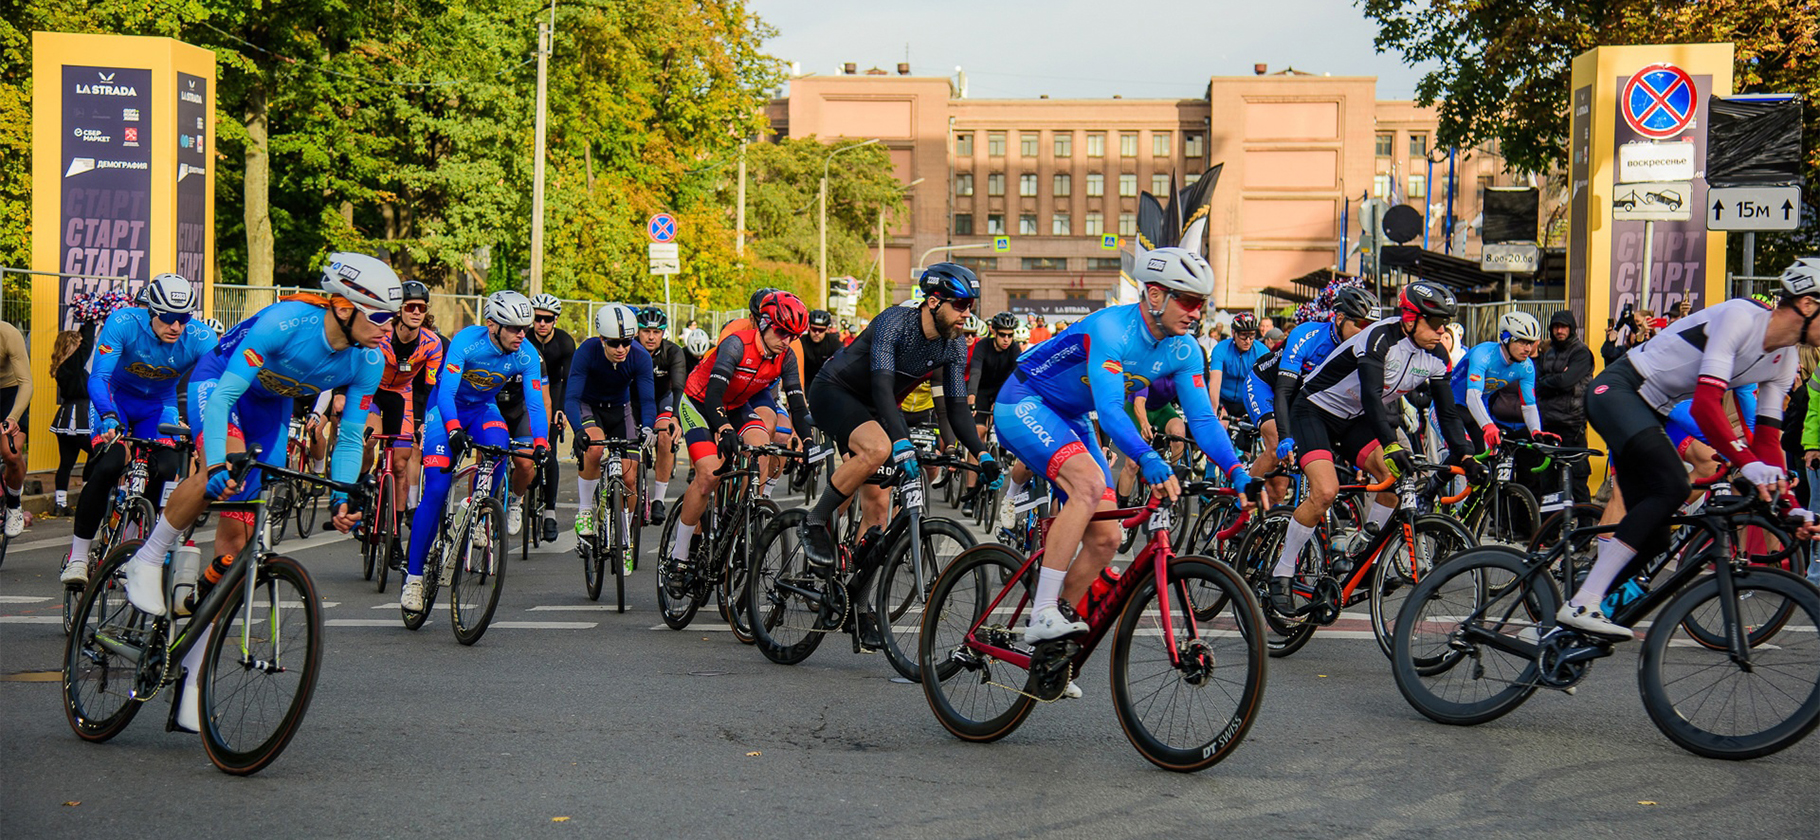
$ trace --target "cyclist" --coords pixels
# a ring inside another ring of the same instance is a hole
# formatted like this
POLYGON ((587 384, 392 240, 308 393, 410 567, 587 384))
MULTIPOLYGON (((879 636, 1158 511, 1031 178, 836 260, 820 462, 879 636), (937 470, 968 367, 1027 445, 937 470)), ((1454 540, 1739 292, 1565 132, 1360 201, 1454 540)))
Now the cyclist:
MULTIPOLYGON (((1315 317, 1290 331, 1280 352, 1264 358, 1248 378, 1246 394, 1247 408, 1258 427, 1264 446, 1251 467, 1250 475, 1257 479, 1275 469, 1279 461, 1291 457, 1295 446, 1294 437, 1284 434, 1290 417, 1290 408, 1300 389, 1302 378, 1310 373, 1340 344, 1349 339, 1378 319, 1375 296, 1358 286, 1342 286, 1335 291, 1331 317, 1315 317)), ((1272 487, 1272 499, 1287 497, 1287 478, 1272 487)))
MULTIPOLYGON (((1016 339, 1017 317, 1004 310, 985 323, 991 339, 982 338, 972 344, 967 376, 968 404, 972 412, 976 432, 983 441, 990 432, 993 419, 992 408, 1002 387, 1016 368, 1017 358, 1025 349, 1016 339)), ((973 516, 978 493, 978 475, 968 474, 969 491, 963 505, 963 516, 973 516)), ((1013 483, 1021 485, 1014 466, 1013 483)), ((1024 479, 1028 479, 1027 470, 1024 479)))
POLYGON ((699 365, 702 359, 715 348, 712 341, 705 332, 695 328, 684 336, 684 344, 686 363, 691 374, 699 365))
MULTIPOLYGON (((517 388, 526 407, 533 462, 541 462, 548 453, 548 420, 542 364, 536 348, 524 339, 534 320, 531 302, 518 291, 500 291, 488 296, 483 310, 484 322, 459 331, 450 342, 425 423, 423 444, 425 472, 422 501, 413 514, 406 580, 399 596, 402 609, 415 612, 423 608, 423 567, 429 548, 440 530, 451 479, 450 472, 472 440, 493 447, 509 446, 512 436, 498 406, 495 395, 517 377, 517 388)), ((513 469, 510 493, 522 494, 532 478, 531 472, 513 469)))
POLYGON ((801 341, 803 382, 811 382, 825 363, 844 347, 838 334, 832 330, 833 318, 829 311, 821 309, 810 310, 807 333, 801 341))
POLYGON ((31 369, 23 334, 12 323, 0 321, 0 406, 6 407, 6 413, 0 417, 0 461, 5 466, 0 471, 0 484, 4 489, 4 533, 8 538, 17 536, 23 531, 25 520, 22 504, 26 442, 25 418, 33 388, 31 369))
POLYGON ((1000 440, 1022 462, 1042 469, 1065 497, 1045 538, 1045 554, 1024 639, 1029 642, 1075 637, 1089 628, 1073 610, 1117 549, 1121 534, 1117 522, 1090 522, 1094 510, 1113 506, 1112 475, 1088 418, 1096 410, 1101 426, 1119 452, 1139 463, 1143 477, 1158 496, 1173 502, 1181 488, 1169 464, 1143 440, 1125 410, 1126 394, 1167 377, 1174 380, 1195 440, 1242 491, 1249 483, 1208 396, 1204 358, 1188 333, 1213 290, 1214 274, 1202 256, 1184 248, 1164 247, 1139 253, 1137 277, 1144 295, 1138 303, 1106 308, 1081 318, 1060 334, 1024 353, 1013 378, 1002 387, 994 410, 1000 440))
MULTIPOLYGON (((1413 469, 1413 458, 1398 440, 1389 405, 1426 383, 1452 461, 1478 476, 1479 462, 1468 459, 1469 450, 1448 383, 1449 365, 1440 337, 1458 309, 1452 291, 1428 281, 1414 281, 1402 290, 1395 315, 1379 320, 1340 344, 1308 375, 1299 400, 1290 406, 1290 428, 1305 480, 1306 493, 1287 526, 1281 552, 1273 570, 1269 588, 1273 608, 1287 615, 1296 611, 1289 593, 1297 559, 1338 493, 1339 480, 1334 461, 1341 454, 1380 482, 1413 469)), ((1367 527, 1381 528, 1396 510, 1397 495, 1388 491, 1377 495, 1367 515, 1367 527)))
MULTIPOLYGON (((1186 427, 1173 378, 1164 378, 1152 382, 1146 387, 1130 395, 1125 411, 1136 427, 1140 437, 1148 443, 1157 432, 1185 437, 1186 427)), ((1116 499, 1121 506, 1126 506, 1133 493, 1133 486, 1139 475, 1137 461, 1124 457, 1115 483, 1116 499)), ((1182 458, 1186 448, 1179 442, 1171 442, 1169 446, 1169 459, 1173 464, 1182 458)))
MULTIPOLYGON (((1524 425, 1533 439, 1543 434, 1535 393, 1535 367, 1530 358, 1541 337, 1540 324, 1534 316, 1523 312, 1510 312, 1499 318, 1499 339, 1480 343, 1469 350, 1464 363, 1455 367, 1451 378, 1454 401, 1465 407, 1475 423, 1468 425, 1467 431, 1481 451, 1497 448, 1502 440, 1502 423, 1494 418, 1486 406, 1485 397, 1487 392, 1495 393, 1513 384, 1518 388, 1524 425)), ((1547 435, 1553 444, 1560 441, 1553 435, 1547 435)))
MULTIPOLYGON (((433 388, 444 358, 441 342, 422 328, 429 300, 428 287, 422 282, 410 280, 402 282, 402 305, 380 349, 385 367, 378 389, 373 394, 373 404, 378 416, 369 415, 367 426, 380 434, 415 436, 416 430, 415 383, 421 380, 433 388)), ((416 446, 412 439, 394 441, 387 455, 397 478, 394 503, 398 509, 407 509, 412 482, 411 463, 416 446)))
POLYGON ((794 293, 775 291, 759 303, 755 327, 726 336, 689 375, 683 400, 676 408, 695 475, 678 505, 672 557, 680 563, 687 563, 691 540, 712 495, 718 487, 720 466, 736 454, 739 441, 754 446, 770 443, 777 419, 776 412, 759 399, 780 382, 794 417, 802 417, 805 439, 812 430, 791 342, 807 328, 807 310, 794 293))
POLYGON ((1633 639, 1633 632, 1604 616, 1600 603, 1634 557, 1651 557, 1665 548, 1669 532, 1661 525, 1685 500, 1692 488, 1664 425, 1676 402, 1692 397, 1691 413, 1709 445, 1733 464, 1763 498, 1774 498, 1788 487, 1780 435, 1784 400, 1798 375, 1798 346, 1820 346, 1813 324, 1820 316, 1820 256, 1797 259, 1779 278, 1780 296, 1774 306, 1746 298, 1728 300, 1683 317, 1609 365, 1593 382, 1585 400, 1591 425, 1611 447, 1611 462, 1627 509, 1613 534, 1598 541, 1596 560, 1583 583, 1556 615, 1559 624, 1614 639, 1633 639), (1734 428, 1722 404, 1727 390, 1759 383, 1756 424, 1747 439, 1734 428))
POLYGON ((892 306, 875 316, 859 337, 823 366, 811 388, 810 407, 832 443, 848 454, 800 529, 806 559, 823 568, 835 562, 834 538, 829 525, 836 510, 863 485, 861 530, 886 524, 887 491, 868 480, 889 460, 910 480, 919 478, 920 469, 899 402, 924 381, 940 377, 931 399, 943 401, 954 432, 968 451, 978 457, 984 479, 991 487, 998 483, 1000 468, 978 436, 966 402, 964 320, 980 298, 980 282, 971 270, 955 263, 940 263, 926 269, 918 283, 924 297, 917 306, 892 306))
POLYGON ((1227 417, 1245 417, 1244 386, 1249 371, 1268 350, 1256 340, 1259 333, 1259 324, 1255 314, 1241 311, 1232 320, 1232 337, 1221 341, 1215 345, 1208 358, 1210 378, 1208 386, 1209 392, 1217 395, 1221 412, 1227 417))
POLYGON ((654 427, 656 452, 650 490, 652 521, 661 522, 665 516, 664 502, 674 472, 676 443, 681 434, 675 419, 675 413, 683 398, 689 369, 684 349, 665 337, 668 323, 667 315, 662 308, 652 305, 640 310, 638 314, 640 345, 652 356, 653 382, 657 411, 656 423, 654 427))
MULTIPOLYGON (((129 456, 124 445, 111 445, 122 435, 170 442, 158 429, 158 425, 180 423, 175 390, 179 381, 219 342, 213 331, 192 317, 197 300, 191 282, 179 275, 167 273, 152 278, 142 298, 145 304, 116 310, 98 332, 86 384, 90 396, 89 423, 95 448, 84 473, 85 483, 76 506, 70 553, 59 579, 65 584, 79 586, 87 584, 89 547, 108 511, 112 494, 126 468, 129 456)), ((145 494, 155 502, 162 499, 162 487, 182 469, 182 457, 173 450, 158 450, 145 494)))
MULTIPOLYGON (((597 335, 582 342, 569 373, 564 408, 574 426, 579 465, 577 484, 580 508, 573 525, 579 537, 594 535, 594 502, 604 450, 598 446, 583 446, 584 439, 595 441, 611 438, 651 443, 657 408, 651 354, 635 341, 638 331, 637 316, 629 306, 609 302, 595 311, 594 328, 597 335)), ((622 480, 627 482, 627 507, 620 512, 623 527, 630 531, 629 515, 635 489, 630 483, 638 474, 638 455, 634 453, 622 460, 622 480)), ((624 570, 631 573, 636 558, 627 553, 624 570)))
MULTIPOLYGON (((561 300, 545 292, 532 298, 533 325, 525 340, 534 346, 542 361, 547 385, 546 416, 551 418, 550 429, 560 428, 564 422, 565 389, 571 361, 576 351, 576 342, 570 334, 555 325, 563 306, 561 300)), ((558 459, 550 458, 539 464, 528 464, 515 458, 514 471, 530 471, 541 483, 543 510, 540 517, 543 542, 555 541, 558 530, 555 509, 559 475, 558 459)), ((528 445, 530 436, 523 404, 517 397, 524 389, 509 387, 500 389, 501 408, 516 445, 528 445)), ((522 496, 514 496, 507 516, 508 532, 515 535, 523 522, 522 496)))

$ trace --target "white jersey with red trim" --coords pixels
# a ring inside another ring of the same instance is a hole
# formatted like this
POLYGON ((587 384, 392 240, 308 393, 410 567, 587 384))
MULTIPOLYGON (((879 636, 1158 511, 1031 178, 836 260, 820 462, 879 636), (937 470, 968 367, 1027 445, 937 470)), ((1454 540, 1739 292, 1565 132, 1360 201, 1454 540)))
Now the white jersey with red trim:
POLYGON ((1773 308, 1750 298, 1738 298, 1702 309, 1680 319, 1649 340, 1630 350, 1625 357, 1645 380, 1638 392, 1659 415, 1669 415, 1678 402, 1692 397, 1700 380, 1711 380, 1726 389, 1760 383, 1758 414, 1773 419, 1781 419, 1784 401, 1799 371, 1799 346, 1767 350, 1762 346, 1773 308))

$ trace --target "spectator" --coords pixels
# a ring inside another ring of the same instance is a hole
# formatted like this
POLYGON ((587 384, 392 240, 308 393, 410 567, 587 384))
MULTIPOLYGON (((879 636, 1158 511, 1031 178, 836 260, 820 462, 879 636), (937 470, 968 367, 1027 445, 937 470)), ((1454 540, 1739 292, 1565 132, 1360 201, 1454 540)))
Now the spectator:
MULTIPOLYGON (((1544 431, 1558 435, 1566 446, 1585 447, 1587 443, 1584 392, 1594 373, 1594 362, 1591 350, 1577 335, 1577 323, 1570 310, 1560 310, 1551 315, 1548 340, 1539 346, 1534 356, 1536 372, 1536 395, 1544 431)), ((1572 493, 1576 503, 1590 502, 1590 492, 1587 485, 1590 469, 1589 461, 1581 458, 1572 469, 1572 493)), ((1539 485, 1536 489, 1546 492, 1556 492, 1553 486, 1539 485)), ((1539 482, 1548 480, 1538 475, 1539 482)))
MULTIPOLYGON (((1284 342, 1286 337, 1283 331, 1279 328, 1271 327, 1266 330, 1263 336, 1263 340, 1269 351, 1274 352, 1280 350, 1284 342)), ((1267 318, 1260 322, 1261 327, 1263 322, 1270 320, 1267 318)))
POLYGON ((1268 335, 1276 326, 1273 318, 1269 316, 1264 316, 1259 319, 1259 327, 1261 334, 1265 335, 1267 340, 1268 335))
POLYGON ((58 440, 60 460, 55 477, 55 491, 53 516, 69 516, 68 495, 70 478, 79 454, 92 453, 89 422, 89 402, 87 394, 88 362, 94 344, 94 332, 91 326, 83 331, 68 330, 59 333, 54 343, 51 366, 56 384, 59 407, 50 428, 58 440))
POLYGON ((1050 332, 1041 316, 1032 313, 1029 340, 1026 346, 1033 346, 1052 337, 1050 332))

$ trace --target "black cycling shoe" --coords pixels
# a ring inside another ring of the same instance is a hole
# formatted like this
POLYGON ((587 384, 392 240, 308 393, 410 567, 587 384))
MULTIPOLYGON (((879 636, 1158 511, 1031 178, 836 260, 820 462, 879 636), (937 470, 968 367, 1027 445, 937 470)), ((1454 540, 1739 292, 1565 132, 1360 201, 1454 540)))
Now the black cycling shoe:
POLYGON ((832 567, 836 560, 836 551, 833 538, 828 524, 805 519, 799 527, 799 538, 801 542, 805 559, 812 569, 826 569, 832 567))
POLYGON ((650 517, 653 524, 664 522, 666 515, 665 507, 662 500, 652 500, 650 517))
POLYGON ((1294 615, 1297 609, 1291 597, 1292 578, 1288 576, 1271 577, 1268 585, 1270 605, 1278 613, 1285 616, 1294 615))
POLYGON ((877 617, 874 613, 862 613, 857 616, 857 632, 854 638, 854 653, 873 653, 885 647, 880 624, 877 617))

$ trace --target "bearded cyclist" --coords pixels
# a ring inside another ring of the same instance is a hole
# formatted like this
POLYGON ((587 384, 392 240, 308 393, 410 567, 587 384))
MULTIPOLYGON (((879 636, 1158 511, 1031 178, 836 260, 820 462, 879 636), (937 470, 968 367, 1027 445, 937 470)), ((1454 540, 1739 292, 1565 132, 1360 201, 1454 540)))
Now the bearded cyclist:
MULTIPOLYGON (((638 330, 637 314, 625 304, 607 303, 595 312, 595 335, 582 343, 569 373, 565 410, 576 426, 575 440, 579 463, 577 485, 580 508, 574 521, 577 535, 584 538, 594 536, 596 513, 594 505, 605 448, 583 444, 610 438, 651 442, 657 411, 651 355, 635 340, 638 330)), ((633 482, 638 474, 638 454, 630 451, 622 460, 621 482, 633 482)), ((626 484, 625 509, 616 513, 622 517, 622 526, 629 532, 631 507, 636 497, 635 487, 626 484)), ((628 553, 625 558, 625 571, 630 573, 637 559, 628 553)))
POLYGON ((657 410, 655 432, 655 461, 650 493, 652 520, 660 523, 665 517, 664 503, 673 474, 676 460, 676 443, 680 437, 680 429, 675 420, 676 408, 684 397, 689 369, 684 349, 665 337, 669 318, 662 308, 652 305, 638 311, 639 343, 652 357, 653 384, 657 410))

